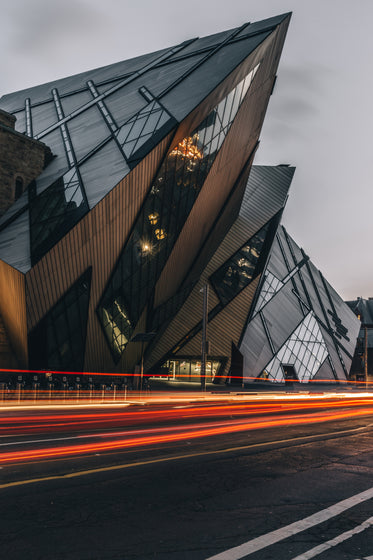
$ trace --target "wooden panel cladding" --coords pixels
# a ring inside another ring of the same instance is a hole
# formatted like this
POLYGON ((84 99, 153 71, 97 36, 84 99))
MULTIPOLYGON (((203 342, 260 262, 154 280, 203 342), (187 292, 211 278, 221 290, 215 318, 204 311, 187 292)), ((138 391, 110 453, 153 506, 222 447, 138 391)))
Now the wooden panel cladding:
POLYGON ((26 309, 25 286, 25 278, 23 274, 0 260, 0 291, 1 295, 0 302, 0 314, 13 355, 10 361, 9 367, 14 367, 15 362, 21 368, 27 368, 28 355, 27 348, 27 330, 26 309))
MULTIPOLYGON (((256 147, 277 67, 276 55, 279 39, 278 29, 262 43, 224 82, 221 86, 227 93, 234 87, 238 80, 238 76, 246 75, 250 69, 260 62, 260 66, 243 103, 212 166, 208 176, 168 260, 157 284, 155 298, 155 305, 159 305, 168 299, 178 289, 217 217, 249 156, 256 147)), ((188 118, 188 133, 193 129, 189 122, 194 120, 194 116, 188 118)), ((206 106, 215 106, 209 98, 206 102, 206 106)), ((205 107, 202 115, 206 116, 205 107)))
MULTIPOLYGON (((211 356, 217 355, 221 356, 225 356, 229 359, 223 372, 225 376, 230 369, 231 347, 231 343, 238 344, 241 334, 245 326, 251 304, 260 279, 260 277, 258 277, 223 309, 213 320, 208 323, 208 327, 207 338, 210 343, 210 352, 211 356)), ((192 356, 201 354, 202 333, 200 331, 187 345, 180 349, 179 356, 192 356)))
POLYGON ((103 371, 112 371, 114 367, 110 352, 97 318, 95 310, 104 289, 133 226, 134 221, 139 212, 157 169, 168 147, 172 136, 172 132, 130 173, 57 244, 26 274, 26 286, 28 317, 28 331, 30 331, 88 267, 92 265, 92 279, 87 334, 85 371, 99 368, 103 371))

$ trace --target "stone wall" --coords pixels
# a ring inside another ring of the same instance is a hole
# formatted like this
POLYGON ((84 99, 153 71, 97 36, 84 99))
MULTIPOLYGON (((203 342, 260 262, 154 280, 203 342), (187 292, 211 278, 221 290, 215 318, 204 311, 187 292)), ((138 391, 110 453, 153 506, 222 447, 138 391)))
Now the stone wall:
POLYGON ((16 198, 16 183, 18 180, 18 195, 22 193, 31 181, 39 175, 45 166, 52 157, 50 150, 46 145, 14 130, 15 120, 14 116, 0 110, 0 217, 12 205, 16 198))

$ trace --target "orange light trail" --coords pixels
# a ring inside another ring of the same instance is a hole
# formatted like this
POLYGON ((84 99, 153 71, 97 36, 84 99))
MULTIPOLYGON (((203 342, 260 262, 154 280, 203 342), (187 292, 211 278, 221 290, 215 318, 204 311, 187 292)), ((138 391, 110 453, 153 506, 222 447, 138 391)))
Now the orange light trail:
POLYGON ((20 432, 24 433, 53 432, 69 429, 80 430, 84 428, 93 428, 108 424, 112 427, 148 423, 156 423, 180 420, 181 416, 184 421, 198 417, 209 418, 213 417, 218 418, 232 416, 264 415, 271 413, 280 413, 324 409, 355 408, 365 406, 370 406, 373 413, 373 398, 361 398, 359 399, 345 399, 335 400, 327 399, 307 401, 285 401, 265 403, 251 402, 246 402, 238 404, 199 406, 180 409, 170 408, 122 411, 118 412, 110 412, 66 414, 41 414, 35 415, 32 409, 22 416, 0 415, 1 420, 0 433, 8 435, 15 434, 20 432))
POLYGON ((193 439, 260 429, 278 427, 286 425, 304 425, 317 422, 324 422, 362 416, 373 413, 371 408, 364 408, 359 410, 349 411, 342 411, 326 414, 317 413, 307 417, 295 416, 297 417, 287 416, 283 418, 265 419, 258 421, 242 421, 230 422, 226 425, 212 425, 208 427, 192 427, 179 429, 176 433, 170 433, 119 439, 115 441, 109 440, 101 442, 55 447, 49 447, 25 451, 5 452, 0 457, 0 464, 30 461, 31 460, 43 460, 112 451, 124 451, 132 448, 178 442, 193 439))

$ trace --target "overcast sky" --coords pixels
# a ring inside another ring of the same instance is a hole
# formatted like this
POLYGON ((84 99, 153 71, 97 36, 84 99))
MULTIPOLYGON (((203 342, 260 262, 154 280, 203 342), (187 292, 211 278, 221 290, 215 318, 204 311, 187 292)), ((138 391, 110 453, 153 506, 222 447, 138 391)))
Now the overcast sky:
POLYGON ((373 258, 371 248, 373 233, 372 145, 373 117, 373 74, 372 70, 373 36, 371 29, 373 18, 373 0, 167 0, 13 0, 2 5, 0 44, 0 95, 177 44, 188 38, 206 35, 290 11, 293 15, 279 68, 277 84, 269 106, 255 163, 275 165, 288 162, 297 168, 284 218, 284 225, 344 299, 373 296, 373 258))

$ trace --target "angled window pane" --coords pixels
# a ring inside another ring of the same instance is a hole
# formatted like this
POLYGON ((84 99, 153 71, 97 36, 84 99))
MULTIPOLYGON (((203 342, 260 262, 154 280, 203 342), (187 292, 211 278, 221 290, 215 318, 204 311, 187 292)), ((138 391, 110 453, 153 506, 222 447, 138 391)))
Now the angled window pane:
POLYGON ((262 264, 264 259, 260 259, 262 251, 271 222, 268 222, 264 227, 251 238, 211 276, 210 280, 221 302, 225 305, 230 301, 243 289, 250 284, 253 279, 260 273, 262 264))
POLYGON ((71 169, 44 191, 38 195, 34 196, 30 193, 30 236, 32 264, 34 264, 55 244, 88 212, 88 207, 79 178, 77 171, 75 169, 71 169))
MULTIPOLYGON (((164 160, 149 192, 135 226, 100 302, 97 312, 114 356, 119 359, 146 304, 163 267, 187 218, 236 114, 230 108, 230 120, 224 130, 216 118, 216 111, 227 103, 225 99, 219 104, 190 135, 182 139, 169 153, 164 160), (118 327, 113 309, 114 301, 119 301, 126 319, 126 324, 119 328, 121 336, 114 335, 114 329, 118 327), (214 143, 213 135, 218 139, 214 143)), ((136 118, 140 120, 145 113, 144 109, 137 114, 136 118)), ((153 101, 154 110, 162 107, 153 101)), ((248 263, 246 274, 252 269, 248 263)), ((160 118, 154 131, 159 128, 160 118)), ((125 155, 130 156, 130 149, 125 155)), ((229 95, 234 95, 234 89, 229 95)), ((243 88, 240 84, 236 88, 243 88)), ((125 143, 122 150, 126 150, 125 143)))

